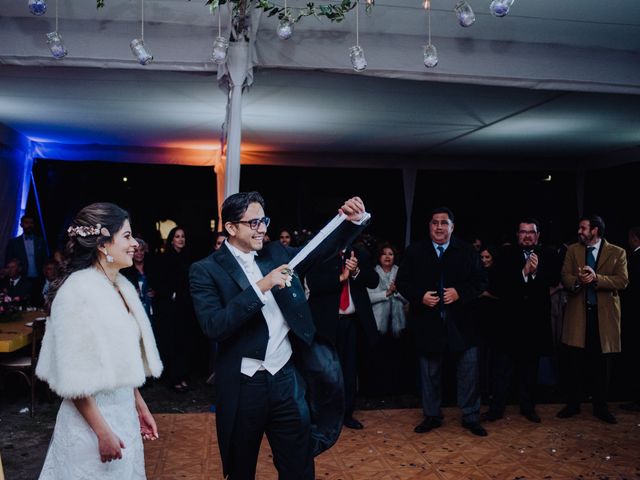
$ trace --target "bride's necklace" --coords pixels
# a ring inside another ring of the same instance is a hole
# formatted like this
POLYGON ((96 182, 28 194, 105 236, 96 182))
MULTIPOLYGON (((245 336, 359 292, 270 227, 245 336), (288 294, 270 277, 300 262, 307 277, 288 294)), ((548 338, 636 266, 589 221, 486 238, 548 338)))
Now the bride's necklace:
POLYGON ((98 262, 98 265, 105 276, 109 282, 114 288, 120 296, 128 312, 130 312, 130 309, 119 287, 116 282, 111 280, 109 276, 107 274, 104 268, 101 264, 102 263, 98 262))

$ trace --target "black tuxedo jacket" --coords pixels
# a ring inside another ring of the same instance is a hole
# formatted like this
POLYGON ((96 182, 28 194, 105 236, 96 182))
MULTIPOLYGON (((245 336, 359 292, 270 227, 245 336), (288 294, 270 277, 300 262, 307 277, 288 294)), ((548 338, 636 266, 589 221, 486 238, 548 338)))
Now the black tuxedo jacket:
MULTIPOLYGON (((5 253, 5 263, 14 258, 16 258, 20 260, 22 267, 22 275, 26 276, 28 272, 28 259, 24 244, 24 234, 9 240, 5 253)), ((35 264, 38 277, 42 276, 42 268, 47 255, 45 242, 41 236, 33 235, 35 264)))
POLYGON ((33 288, 31 281, 23 275, 20 279, 17 284, 11 286, 11 281, 7 278, 0 289, 4 289, 9 296, 13 298, 18 297, 23 301, 25 305, 31 301, 31 297, 33 288))
MULTIPOLYGON (((268 338, 268 328, 261 310, 263 305, 235 257, 225 245, 209 256, 193 264, 190 270, 190 288, 197 317, 204 333, 218 343, 216 366, 217 433, 225 475, 229 469, 229 446, 234 425, 241 378, 241 361, 243 357, 264 359, 268 338)), ((294 353, 294 361, 307 382, 309 395, 318 394, 318 404, 314 398, 309 398, 312 421, 312 437, 316 443, 314 449, 316 454, 331 446, 339 436, 344 408, 344 396, 341 373, 336 353, 331 349, 323 346, 316 350, 314 341, 315 329, 303 286, 298 277, 294 276, 291 287, 271 291, 291 330, 289 335, 294 353), (314 385, 315 380, 325 385, 314 385)), ((345 222, 296 268, 296 273, 302 275, 317 261, 326 258, 357 236, 364 227, 345 222)), ((275 268, 290 261, 298 250, 276 242, 268 242, 256 256, 256 262, 263 274, 267 274, 275 268)))
POLYGON ((486 274, 480 263, 478 254, 472 245, 452 237, 449 245, 440 260, 430 239, 411 244, 407 249, 397 274, 396 283, 397 289, 410 303, 408 327, 416 342, 417 352, 422 356, 447 351, 462 351, 476 344, 476 331, 472 309, 475 300, 487 286, 486 274), (460 297, 457 301, 444 307, 444 319, 438 306, 428 307, 421 301, 427 291, 438 291, 442 277, 444 288, 455 288, 460 297))
POLYGON ((522 248, 516 245, 504 247, 497 255, 495 264, 496 286, 495 293, 500 299, 503 311, 501 316, 497 318, 500 323, 494 331, 497 336, 495 343, 498 348, 516 352, 533 352, 540 353, 548 351, 552 344, 551 319, 551 303, 549 289, 559 283, 561 266, 559 257, 553 249, 537 246, 533 249, 539 260, 536 274, 525 282, 522 272, 526 261, 522 248))
MULTIPOLYGON (((316 266, 307 274, 306 279, 310 291, 309 302, 315 323, 319 334, 336 344, 339 318, 339 311, 340 297, 343 287, 339 279, 342 267, 342 261, 340 251, 316 266)), ((363 248, 354 247, 355 255, 358 260, 359 273, 357 277, 349 280, 349 288, 359 322, 364 331, 369 345, 373 345, 377 340, 379 336, 368 293, 366 288, 376 288, 380 279, 373 267, 369 256, 363 248)), ((350 258, 352 247, 345 249, 345 258, 350 258)))

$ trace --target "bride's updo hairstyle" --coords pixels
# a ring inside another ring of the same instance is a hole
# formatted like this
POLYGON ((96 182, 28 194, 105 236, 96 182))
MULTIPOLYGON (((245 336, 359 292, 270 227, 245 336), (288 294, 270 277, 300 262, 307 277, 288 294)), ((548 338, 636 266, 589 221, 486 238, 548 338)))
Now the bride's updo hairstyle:
POLYGON ((73 272, 87 268, 98 262, 98 249, 112 241, 111 236, 119 231, 129 216, 128 212, 112 203, 101 202, 91 204, 80 210, 75 217, 67 230, 68 238, 64 253, 64 261, 60 269, 59 276, 52 284, 48 291, 46 301, 46 309, 49 314, 51 305, 59 288, 73 272))

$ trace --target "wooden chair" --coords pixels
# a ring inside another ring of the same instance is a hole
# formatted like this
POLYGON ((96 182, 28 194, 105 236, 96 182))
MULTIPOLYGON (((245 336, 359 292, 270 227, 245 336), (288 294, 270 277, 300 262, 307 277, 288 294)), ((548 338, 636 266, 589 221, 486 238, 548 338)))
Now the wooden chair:
POLYGON ((38 381, 35 372, 41 345, 45 330, 45 319, 33 321, 33 329, 30 356, 17 351, 17 355, 0 359, 0 370, 9 373, 17 373, 25 379, 31 390, 31 405, 30 414, 33 418, 35 409, 36 397, 36 389, 38 381))

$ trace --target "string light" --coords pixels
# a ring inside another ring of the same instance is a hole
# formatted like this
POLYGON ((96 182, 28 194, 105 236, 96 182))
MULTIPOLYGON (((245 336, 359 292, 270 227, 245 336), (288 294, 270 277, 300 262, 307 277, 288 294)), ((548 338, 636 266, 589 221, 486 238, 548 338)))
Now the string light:
POLYGON ((57 59, 61 59, 65 57, 68 53, 65 47, 62 42, 62 38, 58 31, 58 0, 56 0, 55 5, 55 30, 52 32, 46 34, 46 40, 53 57, 57 59))
POLYGON ((40 16, 46 12, 47 8, 47 4, 46 0, 28 0, 28 6, 29 10, 33 15, 40 16))
POLYGON ((218 5, 218 35, 215 39, 213 45, 211 58, 215 64, 219 65, 224 64, 226 61, 229 44, 228 39, 222 36, 221 31, 221 16, 220 5, 218 5))
POLYGON ((367 66, 367 64, 362 47, 359 44, 359 0, 357 0, 355 10, 356 8, 356 45, 351 47, 349 50, 349 54, 353 69, 359 72, 365 70, 367 66))
POLYGON ((424 8, 428 10, 428 44, 424 48, 424 52, 423 59, 425 67, 430 68, 435 67, 438 63, 437 49, 431 42, 431 6, 429 0, 424 0, 424 8))
POLYGON ((284 12, 283 16, 278 25, 276 32, 278 37, 283 40, 287 40, 291 37, 293 33, 294 23, 291 18, 287 4, 287 0, 285 0, 284 5, 284 12))
POLYGON ((470 27, 476 21, 476 17, 470 5, 465 0, 461 0, 455 5, 454 10, 457 16, 459 23, 462 27, 470 27))
POLYGON ((497 17, 503 17, 507 15, 514 1, 515 0, 492 0, 489 8, 492 14, 497 17))
POLYGON ((141 33, 140 38, 133 39, 130 43, 130 47, 134 55, 138 61, 142 65, 146 65, 150 63, 153 59, 153 55, 148 51, 144 45, 144 0, 141 0, 141 33))

